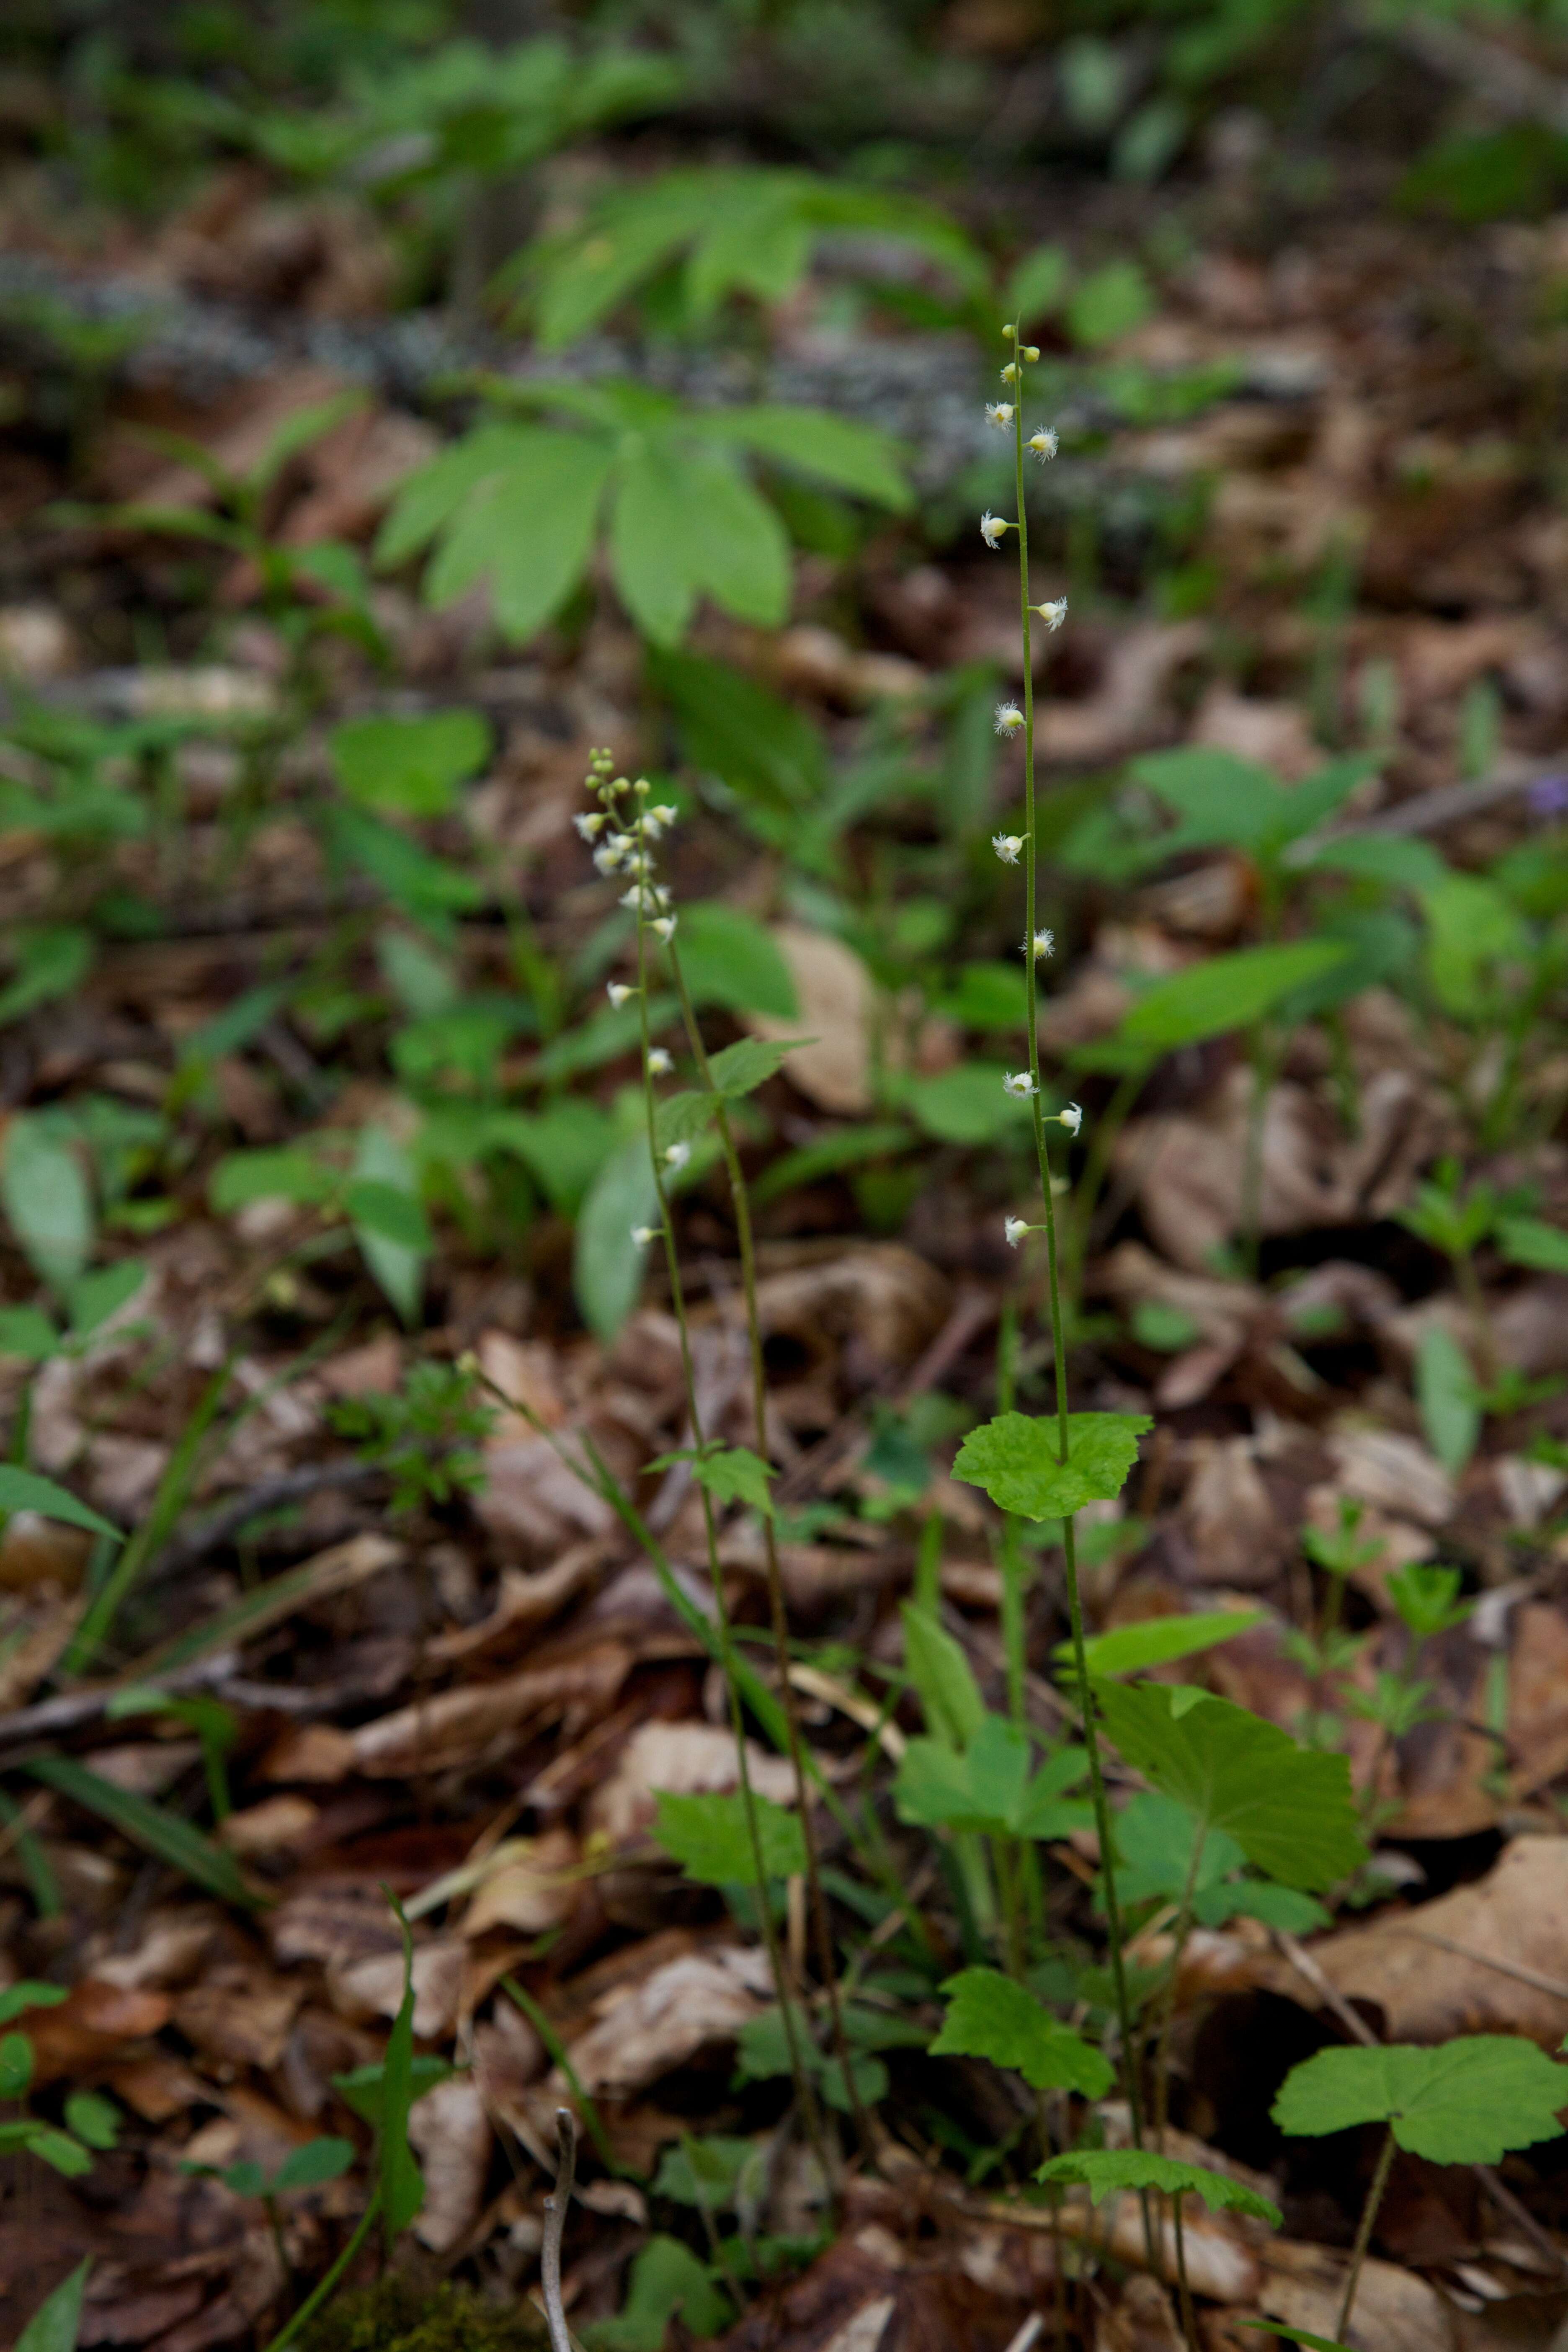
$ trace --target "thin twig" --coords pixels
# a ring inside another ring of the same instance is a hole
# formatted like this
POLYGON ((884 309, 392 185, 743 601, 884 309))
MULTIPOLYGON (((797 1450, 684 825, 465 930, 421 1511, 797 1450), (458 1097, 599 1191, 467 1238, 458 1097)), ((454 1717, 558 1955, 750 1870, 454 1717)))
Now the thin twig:
POLYGON ((541 2257, 542 2284, 552 2352, 574 2352, 562 2299, 561 2273, 562 2241, 574 2183, 576 2147, 576 2126, 571 2110, 563 2106, 556 2111, 558 2168, 553 2191, 543 2199, 545 2221, 541 2257))

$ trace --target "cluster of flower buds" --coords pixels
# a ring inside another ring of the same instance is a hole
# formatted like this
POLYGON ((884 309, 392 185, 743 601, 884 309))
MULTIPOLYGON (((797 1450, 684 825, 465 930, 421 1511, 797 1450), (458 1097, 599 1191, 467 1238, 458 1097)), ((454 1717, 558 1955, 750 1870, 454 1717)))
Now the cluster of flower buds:
MULTIPOLYGON (((673 938, 678 924, 668 889, 658 881, 653 854, 654 844, 675 824, 679 812, 672 805, 650 803, 651 787, 647 779, 631 780, 615 774, 613 756, 597 749, 590 754, 588 786, 600 805, 575 817, 575 827, 582 838, 592 845, 595 869, 603 876, 625 877, 628 885, 619 903, 635 910, 663 942, 673 938)), ((622 1004, 634 992, 619 983, 610 983, 611 1003, 622 1004)))

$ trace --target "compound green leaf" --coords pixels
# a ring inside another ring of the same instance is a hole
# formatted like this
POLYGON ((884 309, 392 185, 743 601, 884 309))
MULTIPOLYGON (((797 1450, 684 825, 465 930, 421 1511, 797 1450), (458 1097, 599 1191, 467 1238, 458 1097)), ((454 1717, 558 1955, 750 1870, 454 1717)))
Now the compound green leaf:
POLYGON ((1330 1887, 1365 1861, 1345 1757, 1307 1750, 1279 1727, 1222 1698, 1147 1684, 1124 1685, 1100 1679, 1094 1690, 1108 1732, 1124 1759, 1163 1792, 1188 1807, 1203 1834, 1218 1828, 1231 1834, 1255 1866, 1289 1887, 1330 1887))
POLYGON ((1033 2089, 1069 2089, 1093 2100, 1104 2096, 1115 2077, 1105 2056, 1049 2012, 1025 1987, 995 1969, 976 1966, 950 1978, 941 1988, 950 2002, 940 2033, 931 2045, 931 2055, 973 2055, 1017 2071, 1033 2089))
POLYGON ((1148 2150, 1083 2150, 1053 2158, 1040 2168, 1036 2177, 1043 2182, 1086 2186, 1096 2202, 1116 2192, 1151 2189, 1164 2195, 1197 2194, 1211 2210, 1229 2210, 1248 2215, 1279 2228, 1283 2216, 1272 2202, 1230 2177, 1148 2150))
MULTIPOLYGON (((653 684, 670 704, 686 756, 693 765, 716 776, 742 800, 783 816, 819 798, 827 780, 826 754, 820 733, 804 713, 735 669, 701 656, 658 650, 649 656, 648 669, 653 684)), ((682 944, 691 909, 681 917, 682 944)), ((784 1018, 795 1016, 793 994, 784 1018)))
POLYGON ((1497 2164, 1508 2151, 1560 2136, 1559 2113, 1568 2105, 1568 2070, 1552 2063, 1534 2043, 1515 2036, 1459 2037, 1438 2048, 1396 2045, 1325 2049, 1300 2064, 1288 2075, 1272 2108, 1273 2120, 1289 2136, 1321 2136, 1371 2123, 1387 2122, 1399 2147, 1436 2163, 1497 2164))
POLYGON ((1117 1497, 1137 1456, 1139 1436, 1154 1425, 1144 1414, 1080 1413, 1068 1415, 1068 1455, 1065 1465, 1058 1455, 1059 1427, 1057 1419, 1008 1412, 970 1433, 960 1448, 953 1465, 953 1476, 983 1487, 999 1508, 1028 1518, 1068 1517, 1091 1500, 1117 1497))
POLYGON ((524 641, 554 613, 581 577, 590 551, 598 509, 612 458, 611 444, 587 436, 542 427, 518 436, 507 469, 486 479, 458 512, 426 576, 426 599, 438 608, 456 601, 484 576, 489 579, 497 622, 511 638, 524 641))
POLYGON ((507 470, 528 435, 511 423, 487 423, 410 474, 402 483, 379 534, 374 551, 376 562, 384 569, 399 564, 424 546, 448 522, 479 485, 507 470))
MULTIPOLYGON (((694 1882, 710 1885, 755 1885, 758 1873, 743 1793, 689 1795, 656 1790, 657 1811, 653 1835, 694 1882)), ((797 1815, 755 1792, 752 1798, 764 1877, 785 1878, 803 1874, 807 1865, 804 1832, 797 1815)))
POLYGON ((618 461, 611 513, 609 546, 613 574, 618 593, 638 629, 657 646, 674 646, 684 635, 702 588, 705 570, 700 485, 684 454, 639 439, 618 461))
POLYGON ((773 1507, 768 1482, 778 1474, 752 1450, 734 1445, 697 1458, 693 1464, 693 1476, 716 1502, 722 1504, 740 1502, 768 1517, 773 1516, 773 1507))
POLYGON ((900 447, 889 436, 872 426, 819 410, 769 404, 718 411, 704 423, 713 431, 762 455, 815 476, 841 490, 901 512, 908 509, 912 499, 900 447))

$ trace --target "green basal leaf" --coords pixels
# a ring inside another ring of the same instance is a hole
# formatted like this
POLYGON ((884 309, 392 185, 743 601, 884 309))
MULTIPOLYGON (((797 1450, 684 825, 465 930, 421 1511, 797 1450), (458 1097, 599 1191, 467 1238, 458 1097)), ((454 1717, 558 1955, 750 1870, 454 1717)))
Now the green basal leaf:
POLYGON ((1560 2136, 1559 2112, 1568 2105, 1568 2070, 1552 2063, 1534 2043, 1513 2036, 1458 2037, 1436 2049, 1402 2045, 1325 2049, 1292 2069, 1270 2110, 1279 2127, 1289 2136, 1321 2136, 1371 2123, 1388 2123, 1400 2147, 1438 2164, 1497 2164, 1508 2151, 1560 2136))
POLYGON ((26 1979, 7 1987, 0 1995, 0 2025, 4 2025, 34 2009, 45 2009, 59 2005, 68 1997, 65 1989, 41 1981, 26 1979))
POLYGON ((1247 1026, 1266 1015, 1292 991, 1320 978, 1346 957, 1348 950, 1339 941, 1321 940, 1243 950, 1207 960, 1153 985, 1128 1012, 1118 1033, 1119 1041, 1149 1052, 1166 1052, 1247 1026))
POLYGON ((479 771, 490 753, 490 730, 479 712, 460 709, 413 718, 374 717, 347 721, 335 728, 328 739, 328 752, 342 790, 359 804, 383 815, 431 818, 447 814, 456 803, 458 786, 479 771))
POLYGON ((22 1251, 39 1276, 58 1293, 65 1296, 84 1272, 92 1244, 94 1223, 91 1201, 79 1158, 70 1146, 50 1131, 40 1117, 24 1112, 8 1120, 0 1151, 0 1198, 22 1251))
POLYGON ((644 1250, 633 1238, 634 1232, 658 1222, 658 1199, 646 1136, 637 1136, 617 1149, 603 1162, 578 1215, 574 1242, 574 1295, 588 1326, 602 1341, 613 1339, 636 1304, 642 1279, 644 1250))
POLYGON ((1284 2219, 1275 2204, 1230 2177, 1149 2150, 1083 2150, 1054 2158, 1040 2167, 1036 2178, 1043 2182, 1086 2186, 1096 2203, 1116 2192, 1151 2189, 1164 2195, 1197 2194, 1211 2210, 1234 2210, 1265 2221, 1277 2230, 1284 2219))
MULTIPOLYGON (((757 1871, 744 1795, 741 1792, 687 1796, 656 1790, 657 1812, 653 1834, 694 1882, 710 1885, 756 1885, 757 1871)), ((804 1831, 795 1813, 755 1792, 752 1799, 764 1876, 769 1879, 800 1876, 806 1867, 804 1831)))
POLYGON ((416 2001, 413 1976, 413 1940, 410 1927, 399 1906, 394 1904, 403 1938, 404 1977, 402 1999, 388 2038, 383 2069, 380 2122, 379 2169, 385 2237, 389 2253, 398 2237, 420 2213, 425 2200, 425 2183, 408 2137, 408 2116, 414 2101, 413 2019, 416 2001))
POLYGON ((1094 1692, 1107 1731, 1125 1759, 1163 1792, 1186 1805, 1205 1833, 1215 1828, 1228 1832, 1257 1867, 1286 1885, 1307 1889, 1331 1887, 1366 1860, 1345 1757, 1304 1749, 1285 1731, 1225 1699, 1152 1685, 1124 1685, 1099 1679, 1094 1692))
POLYGON ((34 1307, 0 1308, 0 1354, 30 1362, 43 1362, 58 1350, 62 1335, 43 1310, 34 1307))
POLYGON ((337 1185, 332 1171, 304 1147, 240 1150, 226 1155, 217 1164, 208 1183, 208 1200, 216 1215, 227 1215, 257 1200, 279 1199, 314 1206, 331 1199, 337 1185))
POLYGON ((1058 2020, 1026 1988, 995 1969, 976 1966, 950 1978, 941 1989, 950 2003, 940 2033, 931 2045, 931 2055, 973 2055, 1018 2071, 1032 2089, 1071 2089, 1090 2100, 1104 2096, 1114 2080, 1113 2070, 1102 2053, 1058 2020))
MULTIPOLYGON (((353 2112, 374 2128, 380 2129, 385 2110, 385 2064, 381 2061, 331 2077, 332 2084, 353 2112)), ((449 2062, 433 2055, 416 2052, 413 2057, 410 2074, 410 2105, 415 2104, 457 2071, 449 2062)))
POLYGON ((77 2352, 85 2289, 91 2264, 91 2257, 85 2259, 44 2301, 17 2338, 16 2352, 77 2352))
POLYGON ((700 2339, 717 2335, 733 2316, 731 2305, 696 2255, 680 2240, 655 2233, 636 2256, 629 2273, 626 2302, 618 2317, 591 2323, 584 2336, 591 2352, 663 2352, 670 2321, 679 2313, 689 2335, 700 2339))
POLYGON ((1568 1274, 1568 1232, 1537 1218, 1502 1218, 1499 1227, 1499 1237, 1503 1255, 1514 1264, 1543 1271, 1568 1274))
POLYGON ((979 1732, 987 1712, 962 1647, 940 1624, 932 1612, 911 1601, 901 1608, 905 1642, 905 1665, 932 1733, 951 1748, 963 1748, 979 1732))
POLYGON ((1137 1456, 1138 1438, 1154 1423, 1144 1414, 1077 1413, 1068 1416, 1068 1459, 1064 1466, 1057 1452, 1060 1427, 1056 1418, 1008 1412, 970 1433, 960 1448, 953 1467, 953 1476, 983 1487, 1000 1509, 1034 1519, 1069 1517, 1090 1500, 1116 1498, 1137 1456))
POLYGON ((293 2149, 284 2160, 272 2179, 273 2191, 282 2193, 320 2186, 343 2176, 352 2168, 358 2154, 352 2141, 337 2137, 324 2137, 308 2142, 293 2149))
POLYGON ((1470 1459, 1480 1436, 1482 1417, 1478 1383, 1468 1359, 1449 1330, 1436 1323, 1423 1334, 1415 1355, 1415 1390, 1425 1434, 1434 1454, 1450 1474, 1458 1476, 1470 1459))
MULTIPOLYGON (((1250 1630, 1263 1619, 1261 1610, 1196 1612, 1149 1619, 1088 1639, 1084 1645, 1089 1673, 1099 1677, 1137 1673, 1205 1650, 1250 1630)), ((1053 1654, 1059 1666, 1070 1666, 1075 1654, 1070 1641, 1057 1643, 1053 1654)))
POLYGON ((67 2097, 64 2112, 66 2125, 74 2136, 94 2150, 108 2151, 116 2146, 123 2119, 120 2111, 110 2100, 93 2091, 77 2091, 67 2097))
POLYGON ((124 1538, 121 1530, 50 1479, 11 1465, 0 1465, 0 1513, 29 1510, 122 1542, 124 1538))

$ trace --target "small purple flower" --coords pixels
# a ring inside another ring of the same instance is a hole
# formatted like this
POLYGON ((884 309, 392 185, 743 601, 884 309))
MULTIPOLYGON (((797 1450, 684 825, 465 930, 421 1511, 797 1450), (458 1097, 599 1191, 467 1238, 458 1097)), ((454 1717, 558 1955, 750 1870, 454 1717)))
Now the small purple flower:
POLYGON ((1552 820, 1568 814, 1568 772, 1542 776, 1530 788, 1528 798, 1531 814, 1540 820, 1552 820))

